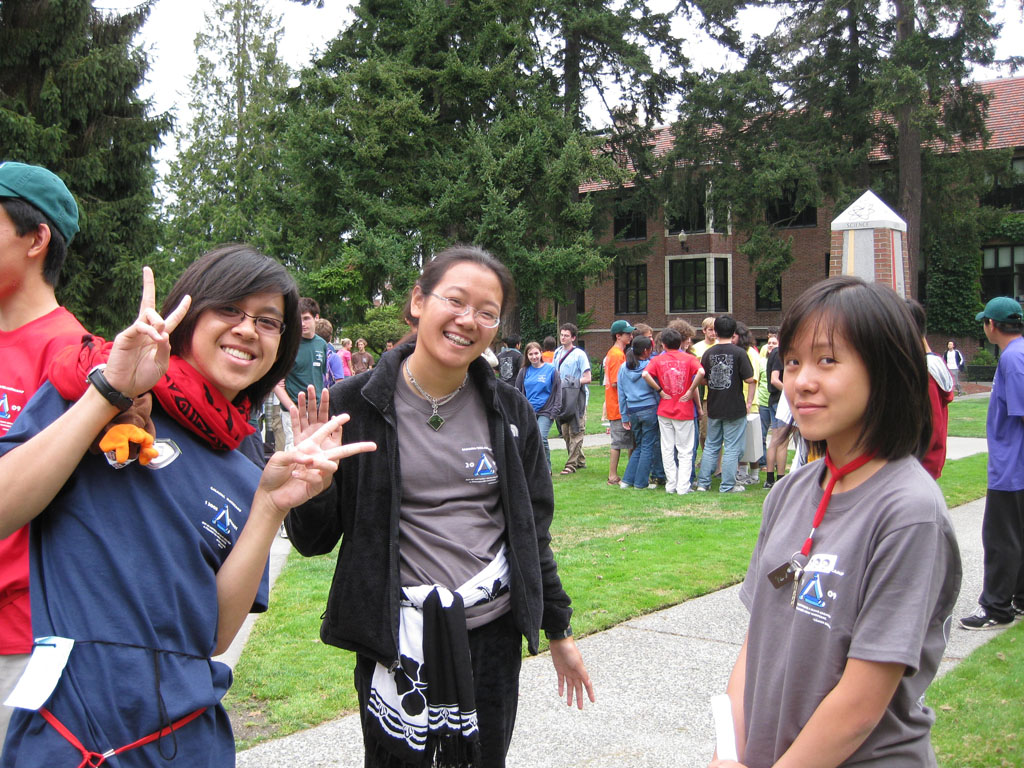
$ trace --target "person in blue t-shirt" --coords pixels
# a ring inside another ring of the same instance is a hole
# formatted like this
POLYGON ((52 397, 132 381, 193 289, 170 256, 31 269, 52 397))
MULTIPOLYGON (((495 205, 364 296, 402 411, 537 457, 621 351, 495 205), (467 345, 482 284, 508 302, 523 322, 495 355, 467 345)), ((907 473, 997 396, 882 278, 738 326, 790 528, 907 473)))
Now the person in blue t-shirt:
POLYGON ((986 501, 982 527, 984 554, 984 579, 978 607, 974 613, 960 619, 960 627, 971 630, 989 630, 1012 623, 1016 615, 1024 615, 1024 482, 1024 320, 1020 303, 1010 297, 998 297, 989 301, 975 319, 983 321, 986 338, 1001 350, 988 409, 986 429, 989 456, 986 501))
POLYGON ((557 371, 553 364, 544 362, 542 358, 542 350, 540 344, 534 341, 526 345, 526 363, 520 370, 515 380, 515 386, 524 393, 537 415, 538 426, 540 431, 547 461, 549 473, 551 468, 550 453, 548 438, 553 421, 558 416, 561 406, 561 381, 557 371))
MULTIPOLYGON (((375 448, 372 444, 341 446, 341 417, 300 433, 294 450, 274 453, 262 472, 236 449, 253 430, 247 419, 251 402, 261 402, 294 360, 299 334, 298 292, 291 277, 278 263, 244 245, 226 245, 207 254, 187 268, 157 314, 153 273, 144 267, 142 300, 137 320, 110 343, 93 336, 59 354, 50 367, 48 380, 0 442, 0 537, 30 524, 30 586, 34 637, 73 640, 67 664, 41 709, 15 711, 0 764, 5 768, 93 765, 119 752, 131 766, 234 766, 234 745, 230 724, 220 701, 231 682, 230 669, 210 658, 226 650, 250 610, 266 610, 268 593, 266 569, 270 544, 285 514, 329 484, 341 457, 375 448), (140 459, 135 462, 95 441, 106 424, 151 391, 156 441, 139 429, 140 459)), ((311 393, 298 396, 301 409, 314 401, 311 393)), ((298 429, 303 423, 296 408, 291 415, 298 429)))

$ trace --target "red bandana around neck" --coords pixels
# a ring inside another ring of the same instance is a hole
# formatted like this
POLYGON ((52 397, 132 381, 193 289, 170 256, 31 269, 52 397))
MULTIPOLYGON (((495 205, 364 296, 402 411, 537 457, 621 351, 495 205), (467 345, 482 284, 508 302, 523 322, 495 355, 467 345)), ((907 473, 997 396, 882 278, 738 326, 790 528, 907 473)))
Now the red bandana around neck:
MULTIPOLYGON (((238 447, 242 440, 256 430, 248 421, 250 404, 247 398, 241 398, 235 403, 230 402, 197 371, 182 358, 171 355, 167 372, 152 390, 164 411, 182 425, 203 439, 216 450, 232 450, 238 447)), ((93 367, 108 360, 112 344, 98 336, 83 336, 82 345, 67 347, 55 356, 48 371, 49 378, 61 396, 68 400, 78 400, 89 387, 86 377, 93 367)))

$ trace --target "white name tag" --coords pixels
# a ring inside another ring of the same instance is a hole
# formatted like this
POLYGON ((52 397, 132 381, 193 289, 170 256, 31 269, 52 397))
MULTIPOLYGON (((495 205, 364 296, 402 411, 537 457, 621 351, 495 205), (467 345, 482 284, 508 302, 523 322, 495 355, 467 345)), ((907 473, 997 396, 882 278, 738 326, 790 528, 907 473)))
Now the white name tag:
POLYGON ((4 702, 8 706, 36 711, 46 703, 56 686, 66 665, 75 640, 59 637, 44 637, 36 639, 30 660, 18 683, 4 702))
POLYGON ((715 726, 717 759, 722 760, 738 761, 731 701, 727 694, 718 694, 711 697, 711 705, 715 726))

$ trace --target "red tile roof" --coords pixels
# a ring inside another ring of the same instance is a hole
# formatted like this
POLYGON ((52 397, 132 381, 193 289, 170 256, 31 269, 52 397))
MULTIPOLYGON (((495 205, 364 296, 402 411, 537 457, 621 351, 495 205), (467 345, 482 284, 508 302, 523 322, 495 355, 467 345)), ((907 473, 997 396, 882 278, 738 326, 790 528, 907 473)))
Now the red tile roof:
MULTIPOLYGON (((1024 77, 1012 77, 976 83, 981 90, 990 95, 986 123, 991 136, 987 145, 989 149, 1024 149, 1024 77)), ((670 150, 675 140, 670 127, 655 128, 653 142, 654 156, 663 156, 670 150)), ((579 192, 585 193, 609 189, 609 184, 603 180, 593 180, 580 185, 579 192)), ((884 159, 888 154, 880 148, 871 154, 874 159, 884 159)), ((972 141, 967 146, 971 149, 981 149, 981 141, 972 141)), ((626 171, 633 172, 633 164, 627 160, 626 171)), ((633 182, 626 182, 625 187, 633 187, 633 182)))

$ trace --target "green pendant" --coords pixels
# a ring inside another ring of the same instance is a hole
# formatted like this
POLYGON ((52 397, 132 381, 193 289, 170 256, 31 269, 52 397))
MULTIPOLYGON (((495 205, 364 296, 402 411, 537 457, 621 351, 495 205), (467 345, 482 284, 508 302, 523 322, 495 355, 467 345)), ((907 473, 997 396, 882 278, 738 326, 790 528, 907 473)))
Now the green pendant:
POLYGON ((445 421, 439 414, 435 412, 427 421, 428 425, 432 427, 437 432, 443 425, 445 421))

